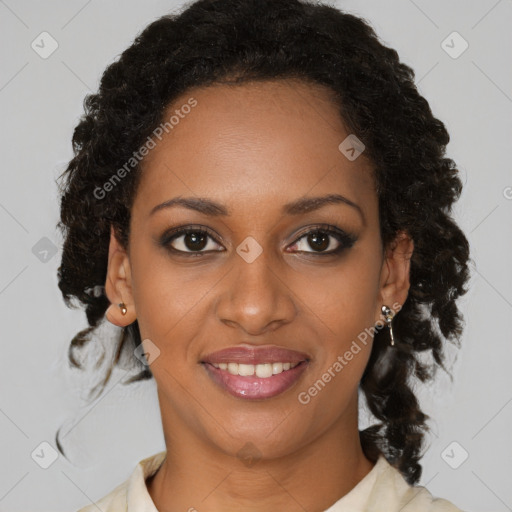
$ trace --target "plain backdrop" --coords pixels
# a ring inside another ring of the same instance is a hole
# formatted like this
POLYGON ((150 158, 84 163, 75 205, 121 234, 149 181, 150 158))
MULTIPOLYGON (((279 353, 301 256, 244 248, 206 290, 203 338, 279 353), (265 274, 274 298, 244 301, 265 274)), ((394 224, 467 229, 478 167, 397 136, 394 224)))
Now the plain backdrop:
MULTIPOLYGON (((66 309, 57 286, 56 270, 60 263, 62 241, 56 226, 59 214, 56 179, 72 156, 71 135, 81 113, 84 95, 96 90, 102 72, 149 22, 180 7, 179 1, 54 0, 47 2, 2 0, 0 4, 0 106, 1 110, 0 221, 2 244, 0 251, 0 303, 2 350, 0 361, 0 511, 71 512, 102 497, 128 477, 138 461, 165 448, 154 380, 126 386, 120 382, 124 372, 115 373, 104 395, 85 409, 83 399, 87 378, 68 369, 67 350, 71 337, 87 325, 83 311, 66 309), (52 460, 56 429, 67 425, 63 445, 70 457, 52 460)), ((451 135, 447 153, 458 165, 465 187, 454 216, 468 236, 474 262, 469 293, 459 302, 467 321, 461 349, 450 356, 453 383, 441 372, 434 386, 418 387, 423 408, 433 419, 421 484, 467 511, 512 511, 512 372, 512 337, 509 324, 512 316, 512 177, 510 157, 512 138, 512 0, 421 0, 342 0, 331 4, 368 19, 386 45, 396 48, 403 61, 415 69, 417 86, 429 102, 435 115, 445 123, 451 135)))

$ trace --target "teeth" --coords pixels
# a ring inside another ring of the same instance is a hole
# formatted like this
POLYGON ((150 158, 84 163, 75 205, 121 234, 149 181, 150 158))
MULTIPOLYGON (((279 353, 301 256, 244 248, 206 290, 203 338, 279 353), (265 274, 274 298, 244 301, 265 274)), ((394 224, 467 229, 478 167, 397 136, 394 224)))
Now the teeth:
POLYGON ((277 362, 276 363, 272 363, 271 367, 270 373, 273 374, 277 374, 282 372, 284 368, 284 367, 283 363, 277 362))
POLYGON ((257 364, 256 365, 231 362, 229 363, 212 363, 213 366, 222 370, 227 370, 231 375, 249 376, 253 376, 255 375, 260 378, 267 378, 293 368, 299 364, 298 362, 294 363, 287 362, 283 363, 281 362, 257 364))
POLYGON ((257 377, 262 378, 267 378, 273 375, 273 364, 267 363, 263 364, 259 364, 255 366, 255 372, 257 377))
POLYGON ((246 364, 238 364, 238 374, 242 376, 250 376, 254 375, 255 369, 254 365, 246 364))

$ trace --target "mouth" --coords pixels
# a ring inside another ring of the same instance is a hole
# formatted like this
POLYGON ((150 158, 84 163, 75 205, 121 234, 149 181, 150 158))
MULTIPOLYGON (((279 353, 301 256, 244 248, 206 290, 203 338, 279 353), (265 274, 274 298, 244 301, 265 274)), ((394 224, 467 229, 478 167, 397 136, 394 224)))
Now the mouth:
POLYGON ((309 365, 310 357, 304 353, 273 346, 257 347, 246 345, 240 345, 207 355, 201 362, 202 366, 206 369, 208 375, 216 385, 233 396, 244 399, 255 400, 267 399, 282 394, 293 386, 300 378, 309 365))

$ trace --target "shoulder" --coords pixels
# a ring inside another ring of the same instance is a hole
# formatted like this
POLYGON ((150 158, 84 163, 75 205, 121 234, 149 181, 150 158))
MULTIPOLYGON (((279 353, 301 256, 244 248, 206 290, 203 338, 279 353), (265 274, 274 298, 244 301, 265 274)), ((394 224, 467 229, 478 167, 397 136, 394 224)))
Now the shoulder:
POLYGON ((371 492, 368 504, 368 512, 375 512, 385 510, 394 510, 402 512, 464 512, 446 499, 434 497, 425 486, 411 486, 404 478, 400 472, 382 457, 378 461, 381 470, 379 473, 371 492))
POLYGON ((434 497, 425 487, 419 486, 411 486, 408 491, 404 493, 400 503, 400 511, 405 512, 464 512, 449 501, 441 498, 434 497))
POLYGON ((125 512, 127 509, 127 493, 129 480, 127 480, 116 487, 108 494, 99 500, 76 511, 77 512, 96 512, 100 510, 103 512, 125 512))
POLYGON ((103 512, 126 512, 129 510, 152 510, 152 501, 146 488, 145 480, 157 471, 166 456, 166 451, 162 451, 144 459, 139 461, 129 478, 125 481, 116 487, 108 494, 99 500, 76 511, 77 512, 98 512, 99 509, 103 512))

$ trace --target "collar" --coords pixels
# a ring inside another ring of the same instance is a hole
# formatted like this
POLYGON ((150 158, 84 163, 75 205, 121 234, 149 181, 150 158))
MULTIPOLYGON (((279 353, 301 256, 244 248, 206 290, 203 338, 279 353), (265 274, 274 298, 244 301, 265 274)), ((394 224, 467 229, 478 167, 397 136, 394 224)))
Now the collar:
MULTIPOLYGON (((372 469, 355 487, 324 512, 379 512, 383 510, 391 511, 400 510, 404 512, 415 512, 426 510, 432 510, 433 501, 440 507, 434 510, 441 510, 449 512, 462 512, 452 504, 444 500, 434 499, 426 488, 419 486, 409 486, 399 471, 394 467, 381 455, 372 469)), ((164 461, 167 453, 166 449, 140 461, 126 483, 126 512, 159 512, 151 498, 146 485, 146 479, 155 474, 164 461)))
POLYGON ((127 492, 126 496, 127 502, 127 512, 158 512, 152 500, 147 488, 145 480, 149 477, 156 473, 166 457, 166 449, 140 461, 131 475, 127 483, 127 492))

